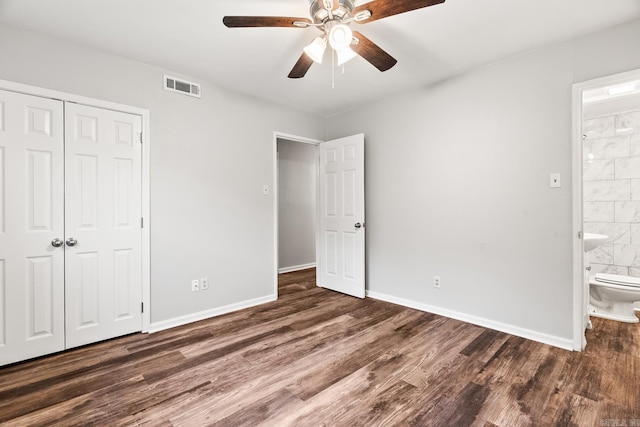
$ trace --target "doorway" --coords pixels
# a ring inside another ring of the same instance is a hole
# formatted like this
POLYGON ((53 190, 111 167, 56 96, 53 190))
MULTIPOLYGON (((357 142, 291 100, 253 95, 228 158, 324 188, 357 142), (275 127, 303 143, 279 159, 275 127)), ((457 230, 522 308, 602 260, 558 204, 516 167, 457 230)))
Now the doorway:
POLYGON ((278 186, 277 190, 278 198, 278 273, 286 273, 316 267, 317 175, 317 145, 278 138, 277 143, 278 167, 278 186))
POLYGON ((578 238, 574 242, 574 350, 582 350, 586 347, 585 330, 589 325, 589 276, 601 273, 640 277, 640 190, 640 171, 640 69, 574 85, 573 96, 574 123, 573 144, 573 194, 574 230, 578 238))
POLYGON ((318 212, 317 199, 318 180, 317 159, 317 147, 323 141, 283 133, 274 132, 274 164, 275 174, 274 193, 275 197, 274 208, 275 230, 274 239, 275 243, 274 254, 275 275, 274 280, 274 294, 278 296, 278 274, 316 267, 316 255, 318 246, 316 221, 318 212), (303 232, 300 241, 296 240, 296 232, 303 232))
POLYGON ((296 144, 303 143, 316 145, 316 207, 315 246, 316 282, 318 286, 361 298, 365 298, 365 202, 364 179, 365 170, 364 151, 364 134, 359 134, 324 142, 282 134, 274 132, 274 178, 275 186, 274 221, 275 241, 274 260, 274 296, 278 296, 278 273, 280 269, 279 255, 281 243, 279 241, 279 222, 282 217, 279 213, 280 197, 278 190, 279 183, 278 140, 286 140, 296 144))

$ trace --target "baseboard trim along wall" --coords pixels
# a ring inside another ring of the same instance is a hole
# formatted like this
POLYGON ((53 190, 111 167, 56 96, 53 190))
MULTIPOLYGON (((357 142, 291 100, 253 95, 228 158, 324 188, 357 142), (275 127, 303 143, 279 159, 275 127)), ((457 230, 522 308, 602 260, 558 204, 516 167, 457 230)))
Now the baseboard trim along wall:
POLYGON ((209 310, 199 312, 187 315, 152 323, 149 328, 149 333, 157 332, 179 326, 203 320, 240 310, 256 306, 277 300, 277 295, 273 294, 267 296, 241 302, 209 310))
POLYGON ((568 350, 573 351, 573 340, 545 334, 507 324, 446 309, 384 294, 372 291, 367 291, 366 295, 371 298, 396 304, 422 311, 431 313, 458 320, 484 327, 545 344, 568 350))
POLYGON ((306 264, 301 265, 286 267, 279 268, 278 271, 279 274, 292 272, 316 267, 316 263, 312 263, 306 264))

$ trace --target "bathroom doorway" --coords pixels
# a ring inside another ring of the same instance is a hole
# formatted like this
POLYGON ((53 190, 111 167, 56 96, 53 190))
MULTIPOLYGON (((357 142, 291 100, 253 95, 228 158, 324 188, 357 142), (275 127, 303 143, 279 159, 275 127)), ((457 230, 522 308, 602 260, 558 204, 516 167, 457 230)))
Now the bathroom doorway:
POLYGON ((574 135, 573 160, 574 228, 577 238, 574 247, 574 350, 583 350, 586 344, 585 330, 589 325, 589 278, 597 274, 611 274, 627 277, 640 277, 640 69, 574 85, 574 135))

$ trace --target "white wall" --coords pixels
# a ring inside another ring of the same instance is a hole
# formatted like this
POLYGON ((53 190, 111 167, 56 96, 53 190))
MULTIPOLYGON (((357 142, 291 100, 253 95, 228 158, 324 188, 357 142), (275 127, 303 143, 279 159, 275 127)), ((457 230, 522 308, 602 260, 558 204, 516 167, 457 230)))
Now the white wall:
POLYGON ((317 149, 314 145, 286 140, 278 138, 278 236, 279 268, 283 270, 290 270, 300 266, 315 264, 316 258, 316 157, 317 149))
POLYGON ((330 119, 329 139, 365 131, 366 139, 367 276, 369 292, 500 326, 513 332, 571 347, 572 332, 572 196, 571 191, 572 83, 640 67, 640 20, 622 26, 497 63, 427 88, 412 91, 330 119), (549 189, 549 173, 561 172, 563 188, 549 189), (433 275, 441 275, 442 289, 433 288, 433 275))
POLYGON ((152 146, 151 157, 151 322, 160 322, 258 298, 273 296, 274 258, 274 197, 261 195, 263 183, 273 186, 273 131, 278 131, 320 139, 324 134, 324 119, 221 89, 207 82, 202 82, 202 100, 162 90, 163 70, 155 67, 46 38, 37 34, 0 26, 0 79, 72 93, 150 109, 152 146), (190 279, 209 277, 210 289, 199 293, 190 293, 190 279))

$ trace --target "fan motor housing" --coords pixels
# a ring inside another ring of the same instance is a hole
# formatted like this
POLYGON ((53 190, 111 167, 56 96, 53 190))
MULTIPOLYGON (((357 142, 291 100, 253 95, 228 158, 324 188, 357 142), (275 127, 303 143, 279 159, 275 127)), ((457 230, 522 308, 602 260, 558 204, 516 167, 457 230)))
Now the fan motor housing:
MULTIPOLYGON (((310 12, 315 24, 323 24, 330 18, 328 10, 324 7, 322 0, 313 0, 310 7, 310 12)), ((354 7, 353 0, 332 0, 335 1, 339 1, 339 7, 331 12, 333 15, 334 19, 344 20, 350 17, 354 7)))

